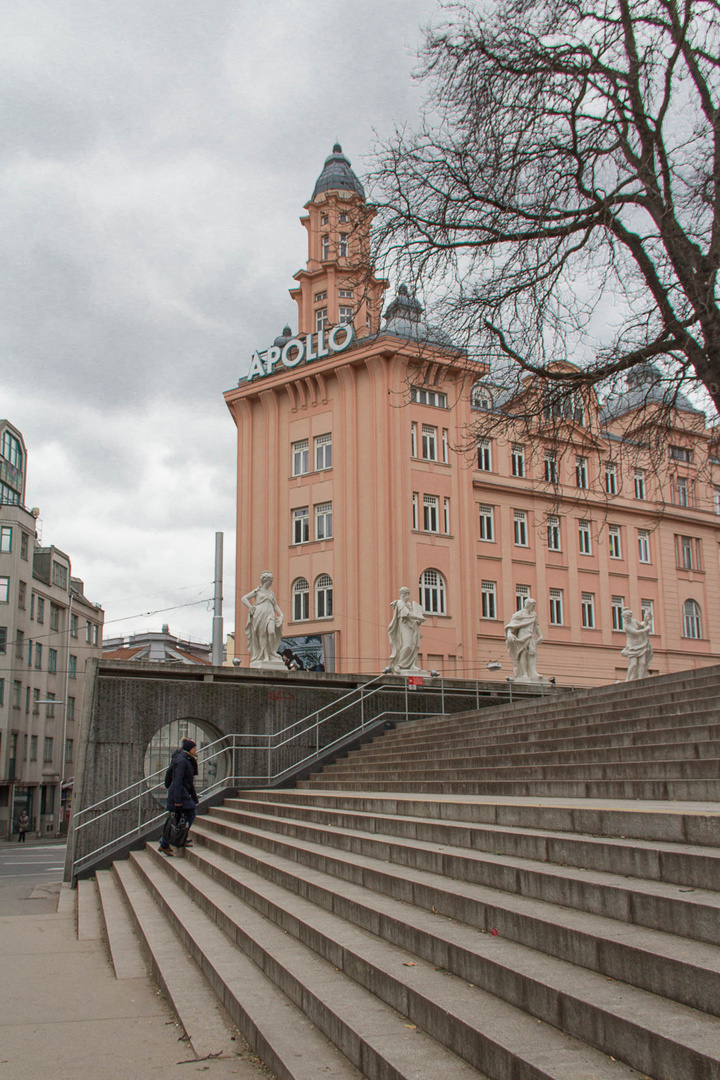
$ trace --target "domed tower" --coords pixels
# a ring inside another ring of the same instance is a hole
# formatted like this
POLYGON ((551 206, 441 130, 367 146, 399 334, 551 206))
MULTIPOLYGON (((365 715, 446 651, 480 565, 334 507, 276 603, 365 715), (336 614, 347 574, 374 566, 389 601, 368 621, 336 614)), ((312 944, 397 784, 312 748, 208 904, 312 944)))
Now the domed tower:
POLYGON ((299 286, 289 291, 299 306, 298 328, 301 336, 344 323, 353 323, 357 338, 378 333, 383 293, 388 283, 373 276, 370 260, 369 232, 375 210, 366 203, 364 189, 339 144, 335 144, 316 182, 311 200, 306 205, 307 215, 300 218, 308 233, 308 256, 306 268, 293 275, 299 286))

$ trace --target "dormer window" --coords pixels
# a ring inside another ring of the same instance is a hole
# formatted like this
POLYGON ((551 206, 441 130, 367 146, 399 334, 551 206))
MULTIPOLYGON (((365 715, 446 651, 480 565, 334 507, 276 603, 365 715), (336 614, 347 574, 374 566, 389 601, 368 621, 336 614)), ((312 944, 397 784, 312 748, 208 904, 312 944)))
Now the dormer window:
POLYGON ((330 256, 330 239, 329 235, 323 235, 321 243, 322 249, 322 253, 321 257, 323 261, 328 260, 330 256))
POLYGON ((492 410, 493 406, 492 396, 489 390, 481 384, 476 384, 471 391, 471 408, 487 411, 492 410))

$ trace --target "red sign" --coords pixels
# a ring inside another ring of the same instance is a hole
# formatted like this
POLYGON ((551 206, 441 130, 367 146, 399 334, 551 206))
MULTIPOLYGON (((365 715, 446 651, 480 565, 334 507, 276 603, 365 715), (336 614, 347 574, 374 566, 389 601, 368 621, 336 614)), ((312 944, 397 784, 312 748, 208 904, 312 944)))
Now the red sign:
POLYGON ((424 676, 408 676, 408 686, 411 687, 424 686, 424 676))

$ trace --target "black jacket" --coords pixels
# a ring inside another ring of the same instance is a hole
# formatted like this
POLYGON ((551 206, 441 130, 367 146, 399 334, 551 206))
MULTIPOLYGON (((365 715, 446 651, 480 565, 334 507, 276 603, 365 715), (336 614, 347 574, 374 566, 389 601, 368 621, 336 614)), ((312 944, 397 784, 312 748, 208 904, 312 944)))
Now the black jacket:
POLYGON ((172 779, 168 790, 167 805, 170 810, 180 803, 185 810, 194 807, 199 801, 193 782, 198 770, 197 762, 192 756, 181 749, 174 751, 170 766, 172 773, 172 779))

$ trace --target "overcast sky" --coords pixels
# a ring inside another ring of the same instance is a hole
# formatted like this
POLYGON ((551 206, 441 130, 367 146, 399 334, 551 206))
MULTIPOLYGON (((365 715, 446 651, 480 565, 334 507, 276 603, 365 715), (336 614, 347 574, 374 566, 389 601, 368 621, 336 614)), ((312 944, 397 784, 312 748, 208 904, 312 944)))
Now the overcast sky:
POLYGON ((4 375, 0 413, 22 430, 29 450, 27 504, 39 507, 43 542, 67 551, 90 599, 105 606, 107 636, 170 625, 171 631, 210 641, 212 613, 199 600, 212 596, 215 531, 225 532, 225 630, 233 628, 235 478, 235 427, 221 395, 246 371, 253 349, 266 347, 288 321, 296 327, 296 308, 287 291, 306 257, 306 233, 297 220, 336 139, 362 178, 377 134, 417 117, 420 89, 410 80, 423 27, 438 13, 436 0, 160 0, 13 0, 0 13, 1 219, 5 268, 0 287, 0 327, 4 375))

